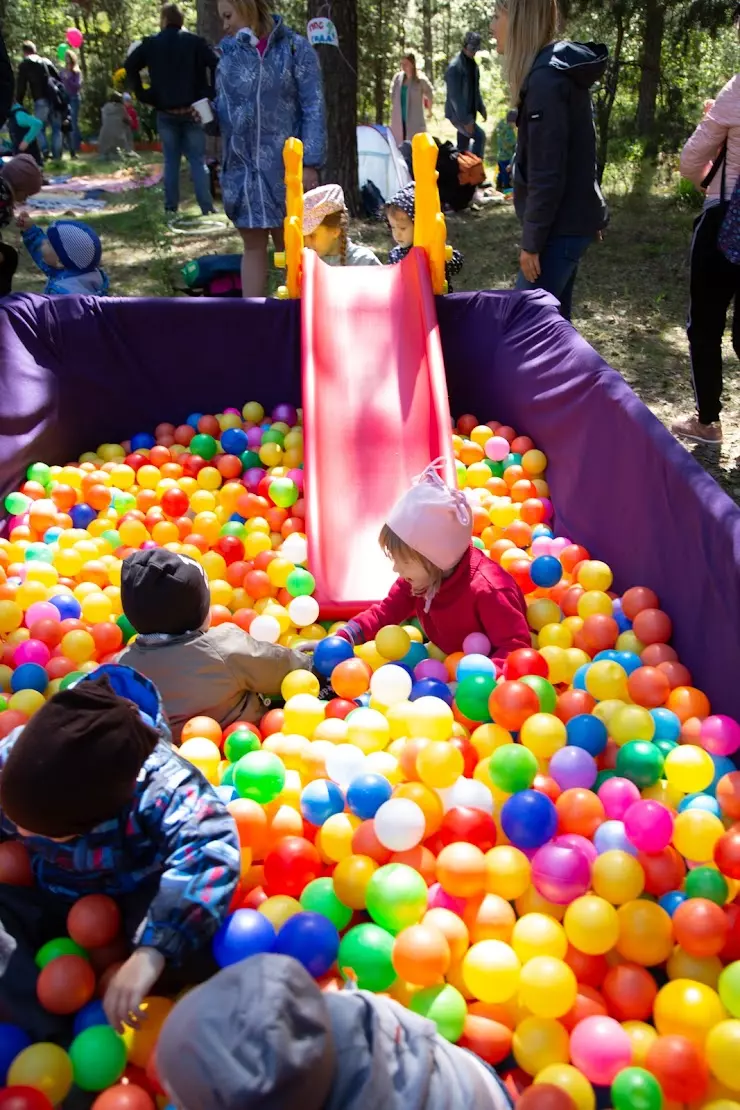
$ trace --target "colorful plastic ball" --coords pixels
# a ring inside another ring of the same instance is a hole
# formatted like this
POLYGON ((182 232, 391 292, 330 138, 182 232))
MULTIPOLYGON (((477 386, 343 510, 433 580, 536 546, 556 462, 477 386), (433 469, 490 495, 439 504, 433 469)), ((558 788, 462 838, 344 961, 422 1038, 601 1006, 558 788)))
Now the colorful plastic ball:
POLYGON ((501 1003, 513 998, 519 987, 521 971, 521 964, 513 949, 506 943, 496 940, 485 940, 471 946, 462 961, 462 976, 466 989, 476 998, 483 1002, 492 1003, 501 1003))
POLYGON ((632 1047, 630 1039, 623 1029, 619 1022, 610 1017, 592 1016, 580 1021, 572 1032, 570 1040, 570 1049, 572 1062, 592 1083, 602 1086, 610 1085, 618 1074, 632 1062, 632 1047))
POLYGON ((520 792, 507 799, 501 809, 501 823, 506 836, 513 845, 521 849, 532 849, 539 848, 554 836, 557 829, 558 821, 557 811, 551 800, 545 795, 530 789, 520 792))
POLYGON ((353 911, 338 898, 332 878, 325 877, 313 880, 304 889, 301 895, 300 902, 302 908, 309 913, 319 914, 331 921, 335 928, 341 931, 349 925, 353 911))
POLYGON ((426 987, 433 986, 442 981, 450 965, 451 958, 450 947, 444 934, 431 924, 420 923, 404 929, 395 939, 392 957, 394 968, 401 979, 416 986, 426 987))
POLYGON ((72 1064, 75 1085, 86 1091, 100 1091, 114 1084, 122 1075, 126 1066, 127 1053, 125 1040, 110 1025, 96 1025, 82 1032, 73 1040, 69 1050, 69 1056, 72 1064))
POLYGON ((15 1086, 0 1090, 0 1110, 53 1110, 52 1104, 43 1092, 32 1087, 26 1086, 15 1086))
POLYGON ((375 924, 365 923, 354 927, 345 934, 340 943, 337 961, 340 972, 345 978, 350 977, 355 981, 359 989, 375 992, 385 991, 391 986, 397 977, 392 961, 394 938, 389 932, 375 924))
POLYGON ((463 678, 459 683, 455 695, 455 703, 459 711, 470 720, 478 722, 490 721, 489 700, 496 687, 496 680, 494 675, 474 674, 463 678))
POLYGON ((388 706, 408 700, 412 690, 413 680, 405 668, 397 665, 388 664, 379 668, 372 676, 370 683, 370 691, 372 695, 381 705, 388 706))
POLYGON ((645 799, 634 803, 625 813, 623 819, 625 831, 631 842, 638 850, 651 853, 659 852, 670 843, 673 831, 673 817, 669 809, 661 803, 645 799))
POLYGON ((724 827, 721 820, 712 814, 702 810, 689 809, 678 814, 674 822, 673 845, 684 858, 696 862, 707 862, 713 858, 716 845, 724 833, 724 827))
POLYGON ((449 984, 424 988, 414 993, 410 1001, 410 1010, 435 1023, 440 1036, 453 1043, 457 1043, 461 1038, 467 1015, 467 1008, 464 997, 455 987, 449 984))
POLYGON ((95 975, 88 961, 77 955, 63 955, 47 964, 40 973, 37 980, 36 989, 37 996, 42 1006, 51 1013, 63 1015, 74 1013, 90 1001, 95 989, 95 975))
POLYGON ((87 1029, 97 1025, 102 1025, 109 1024, 105 1012, 102 1001, 94 999, 79 1010, 75 1016, 73 1027, 73 1033, 75 1037, 87 1029))
POLYGON ((593 756, 582 748, 577 746, 569 745, 555 752, 550 761, 549 768, 549 774, 558 784, 562 790, 580 787, 588 789, 595 783, 598 770, 593 756))
POLYGON ((655 1077, 642 1067, 625 1067, 615 1078, 611 1087, 611 1100, 614 1110, 662 1110, 663 1102, 663 1095, 660 1085, 655 1077))
POLYGON ((614 905, 620 905, 638 898, 644 889, 645 881, 644 871, 636 858, 628 853, 618 850, 601 853, 593 863, 591 876, 594 893, 614 905))
POLYGON ((212 944, 213 955, 220 968, 226 967, 254 955, 273 951, 276 937, 275 929, 267 917, 253 909, 239 909, 226 918, 214 936, 212 944))
POLYGON ((488 767, 491 779, 498 788, 508 794, 512 794, 530 788, 538 771, 538 764, 537 759, 533 753, 521 745, 515 744, 504 744, 493 752, 490 758, 488 767))
POLYGON ((380 843, 391 851, 406 851, 420 844, 425 835, 426 823, 424 813, 417 803, 405 797, 392 798, 380 806, 374 817, 375 832, 380 843))
POLYGON ((328 636, 318 642, 314 650, 313 663, 316 670, 321 674, 328 677, 340 663, 353 658, 354 653, 352 645, 342 637, 336 636, 328 636))
POLYGON ((701 722, 700 735, 700 745, 711 754, 725 756, 731 756, 740 749, 740 724, 731 718, 723 715, 714 715, 706 718, 701 722))
POLYGON ((521 1003, 536 1016, 555 1018, 562 1017, 574 1004, 577 993, 577 981, 572 969, 562 960, 547 956, 536 956, 522 967, 519 986, 519 996, 521 1003))
POLYGON ((706 1095, 709 1082, 709 1074, 704 1054, 699 1046, 683 1036, 677 1035, 659 1036, 650 1047, 645 1062, 646 1067, 659 1082, 665 1098, 684 1103, 700 1100, 706 1095))
MULTIPOLYGON (((512 1042, 513 1055, 518 1065, 530 1075, 535 1075, 545 1067, 554 1063, 565 1063, 570 1059, 568 1034, 562 1025, 554 1019, 529 1016, 520 1021, 516 1026, 512 1042)), ((553 1088, 562 1099, 566 1097, 557 1088, 553 1088)), ((546 1107, 551 1104, 545 1100, 542 1104, 546 1107)), ((534 1105, 539 1106, 541 1102, 537 1101, 534 1105)), ((516 1105, 521 1106, 521 1098, 516 1105)))
POLYGON ((325 779, 321 779, 306 783, 301 794, 300 805, 302 815, 309 823, 315 826, 322 826, 331 816, 344 812, 345 798, 343 792, 335 783, 325 779))
POLYGON ((363 820, 373 818, 380 807, 391 798, 392 788, 388 780, 381 775, 370 773, 360 775, 353 779, 347 792, 347 804, 350 811, 363 820))
POLYGON ((292 957, 302 964, 314 978, 319 978, 327 973, 335 962, 339 948, 339 934, 334 924, 320 913, 302 912, 290 918, 279 930, 273 949, 275 953, 292 957))
POLYGON ((49 941, 40 948, 35 956, 35 962, 38 969, 42 970, 47 964, 63 955, 76 955, 87 959, 87 954, 84 949, 69 937, 60 937, 49 941))
POLYGON ((8 1070, 13 1061, 20 1053, 31 1045, 31 1037, 17 1025, 2 1022, 0 1026, 0 1084, 5 1085, 8 1070))
POLYGON ((110 897, 103 895, 87 895, 76 902, 69 912, 67 918, 67 929, 72 940, 85 949, 94 949, 111 944, 118 934, 121 926, 121 913, 116 903, 110 897))
MULTIPOLYGON (((332 750, 327 753, 325 761, 326 772, 330 779, 346 791, 353 780, 364 771, 367 756, 358 748, 354 744, 342 743, 333 746, 332 750)), ((410 847, 415 845, 406 845, 410 847)))
POLYGON ((666 778, 671 785, 685 793, 704 790, 711 784, 714 776, 714 765, 710 755, 700 747, 688 743, 677 747, 668 754, 665 760, 664 772, 666 778))
MULTIPOLYGON (((49 676, 43 666, 33 662, 26 662, 16 667, 11 677, 10 688, 15 693, 20 691, 31 690, 43 694, 47 689, 49 682, 49 676)), ((21 647, 26 646, 22 643, 16 651, 16 657, 21 647)))
POLYGON ((67 1053, 57 1045, 46 1042, 40 1042, 32 1045, 19 1053, 8 1070, 7 1082, 9 1087, 31 1087, 43 1093, 55 1107, 67 1097, 73 1081, 73 1071, 71 1062, 67 1053))
POLYGON ((487 675, 495 677, 496 672, 494 663, 485 655, 480 655, 475 653, 471 653, 466 655, 458 662, 456 670, 456 680, 459 682, 468 677, 476 675, 487 675))
POLYGON ((617 754, 616 769, 618 776, 628 779, 641 789, 655 785, 660 779, 663 772, 664 760, 658 748, 648 741, 633 740, 620 747, 617 754))
POLYGON ((718 955, 723 949, 729 928, 729 922, 721 907, 715 903, 703 898, 690 898, 677 908, 672 918, 675 940, 689 955, 701 957, 718 955))
POLYGON ((591 755, 595 757, 600 755, 606 747, 608 738, 608 732, 605 724, 598 718, 590 714, 579 714, 568 721, 566 725, 567 745, 577 747, 586 751, 591 755))
POLYGON ((740 825, 735 825, 718 838, 714 846, 714 861, 721 872, 730 879, 740 879, 740 825))
POLYGON ((264 866, 264 875, 266 884, 271 894, 280 894, 298 898, 307 884, 319 876, 321 869, 321 859, 315 846, 302 836, 283 836, 274 845, 265 857, 264 866))
POLYGON ((602 955, 610 950, 616 943, 620 932, 619 918, 613 906, 603 898, 592 894, 587 894, 575 900, 568 906, 563 919, 563 925, 569 942, 579 951, 588 955, 602 955))
POLYGON ((598 796, 604 807, 605 813, 608 819, 622 821, 627 810, 640 799, 640 792, 638 787, 627 778, 615 776, 602 784, 598 790, 598 796))
POLYGON ((489 697, 488 710, 494 722, 511 732, 519 731, 526 720, 534 714, 539 713, 539 700, 534 690, 523 683, 516 681, 502 681, 497 684, 489 697))
POLYGON ((549 902, 559 905, 567 905, 587 891, 590 885, 591 873, 589 862, 585 855, 576 848, 570 848, 552 843, 541 846, 532 859, 532 880, 537 891, 549 902))
POLYGON ((420 921, 427 909, 428 893, 426 883, 420 874, 404 864, 388 864, 378 869, 371 878, 366 891, 366 904, 368 912, 375 923, 395 934, 407 927, 420 921))
POLYGON ((264 805, 270 802, 280 794, 285 784, 286 771, 281 759, 274 753, 264 750, 250 752, 241 758, 234 768, 234 786, 241 797, 250 799, 264 805))
POLYGON ((721 1001, 731 1015, 736 1018, 740 1015, 740 961, 735 961, 723 969, 719 977, 718 986, 718 993, 721 1001))
POLYGON ((736 1092, 740 1091, 740 1076, 737 1065, 740 1051, 740 1020, 725 1020, 718 1023, 710 1030, 706 1039, 706 1059, 713 1076, 732 1091, 736 1092))
POLYGON ((660 906, 647 900, 638 899, 624 904, 617 911, 619 926, 619 936, 616 944, 617 950, 624 959, 642 966, 650 967, 655 966, 665 961, 671 953, 673 945, 673 929, 672 920, 660 906))
POLYGON ((563 568, 559 560, 553 556, 543 555, 534 559, 530 568, 530 575, 535 585, 542 588, 550 588, 558 583, 562 579, 563 568))

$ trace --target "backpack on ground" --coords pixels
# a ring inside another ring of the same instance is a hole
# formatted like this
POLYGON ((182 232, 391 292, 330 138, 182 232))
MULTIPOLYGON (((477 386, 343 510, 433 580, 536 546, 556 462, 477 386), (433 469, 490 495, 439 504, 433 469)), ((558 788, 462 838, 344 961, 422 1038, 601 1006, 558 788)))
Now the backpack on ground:
POLYGON ((457 211, 463 210, 471 203, 477 187, 484 179, 482 162, 477 156, 461 152, 449 141, 443 142, 435 138, 438 149, 437 169, 440 198, 443 207, 457 211), (475 163, 479 164, 479 170, 475 171, 475 163))
POLYGON ((383 209, 386 202, 381 192, 372 180, 369 179, 361 188, 361 197, 364 211, 367 218, 373 221, 379 221, 383 219, 383 209))
POLYGON ((241 255, 206 255, 187 263, 181 270, 189 295, 194 296, 237 298, 242 296, 241 271, 241 255))

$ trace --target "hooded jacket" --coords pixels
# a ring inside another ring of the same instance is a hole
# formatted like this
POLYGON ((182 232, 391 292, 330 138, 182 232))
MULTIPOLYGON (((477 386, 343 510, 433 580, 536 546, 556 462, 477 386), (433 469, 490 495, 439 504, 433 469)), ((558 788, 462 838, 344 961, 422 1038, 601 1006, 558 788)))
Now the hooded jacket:
POLYGON ((608 48, 600 44, 563 41, 546 46, 538 55, 522 87, 518 115, 518 136, 514 175, 514 200, 516 213, 523 225, 522 248, 527 252, 540 254, 551 236, 594 236, 608 223, 608 209, 597 180, 596 138, 590 89, 606 70, 608 48))
POLYGON ((475 59, 460 51, 450 64, 445 74, 446 90, 445 116, 459 132, 475 121, 478 114, 486 121, 487 113, 480 91, 480 70, 475 59))
POLYGON ((302 966, 288 956, 260 955, 230 966, 183 998, 165 1021, 157 1046, 157 1071, 168 1093, 182 1110, 448 1110, 452 1106, 485 1110, 507 1110, 512 1103, 494 1073, 469 1053, 441 1038, 434 1024, 386 998, 353 989, 323 994, 302 966))
MULTIPOLYGON (((683 148, 680 163, 680 173, 699 188, 725 143, 727 144, 727 158, 725 170, 725 199, 729 200, 740 175, 740 75, 736 74, 723 88, 683 148)), ((707 189, 707 200, 712 203, 721 200, 722 173, 717 171, 707 189)))

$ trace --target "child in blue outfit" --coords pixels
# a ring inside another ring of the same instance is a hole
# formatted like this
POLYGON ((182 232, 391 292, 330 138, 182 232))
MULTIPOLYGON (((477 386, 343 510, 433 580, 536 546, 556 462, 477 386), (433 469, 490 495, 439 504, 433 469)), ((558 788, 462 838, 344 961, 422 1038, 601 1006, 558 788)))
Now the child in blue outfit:
POLYGON ((17 220, 22 233, 23 242, 32 258, 48 279, 44 292, 53 295, 105 295, 109 287, 109 277, 100 266, 102 251, 100 239, 92 228, 85 224, 74 220, 58 220, 49 226, 46 233, 31 221, 27 213, 22 213, 17 220))
POLYGON ((101 893, 117 899, 133 952, 112 979, 102 1002, 114 1028, 129 1020, 160 978, 159 990, 175 990, 207 977, 216 968, 210 957, 210 940, 227 913, 241 870, 235 822, 202 774, 173 750, 155 686, 128 666, 106 665, 53 697, 27 723, 0 742, 0 841, 21 840, 30 855, 35 887, 0 886, 0 1021, 18 1024, 35 1040, 66 1040, 69 1020, 46 1012, 36 998, 35 954, 46 941, 66 934, 65 919, 71 904, 84 894, 101 893))

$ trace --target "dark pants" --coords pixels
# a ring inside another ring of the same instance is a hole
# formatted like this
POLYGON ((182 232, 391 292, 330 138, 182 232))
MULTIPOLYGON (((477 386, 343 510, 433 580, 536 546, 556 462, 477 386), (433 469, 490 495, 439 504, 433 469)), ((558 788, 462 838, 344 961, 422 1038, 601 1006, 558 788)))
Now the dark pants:
POLYGON ((172 211, 177 210, 179 203, 179 181, 181 158, 185 157, 189 163, 196 199, 204 215, 214 211, 210 187, 210 177, 205 163, 206 137, 202 125, 196 122, 188 115, 165 112, 157 112, 157 125, 162 144, 164 159, 164 177, 165 209, 172 211))
POLYGON ((484 153, 486 138, 485 132, 481 126, 475 123, 472 136, 464 132, 457 132, 457 150, 464 152, 468 151, 472 139, 473 147, 472 153, 482 159, 484 153))
POLYGON ((510 167, 511 160, 507 160, 503 161, 499 160, 497 164, 498 170, 496 185, 497 190, 503 192, 511 189, 512 185, 510 167))
POLYGON ((690 303, 687 330, 690 350, 692 379, 699 420, 704 424, 711 424, 720 418, 723 382, 722 343, 729 308, 734 299, 732 342, 736 355, 740 359, 740 314, 736 297, 740 289, 740 266, 730 263, 716 244, 723 217, 721 205, 705 210, 695 223, 690 262, 690 303))
POLYGON ((561 313, 565 319, 570 320, 572 315, 573 290, 581 258, 593 240, 593 236, 553 236, 546 244, 540 255, 541 274, 537 282, 529 282, 520 271, 515 287, 522 290, 539 288, 544 289, 557 297, 561 305, 561 313))

